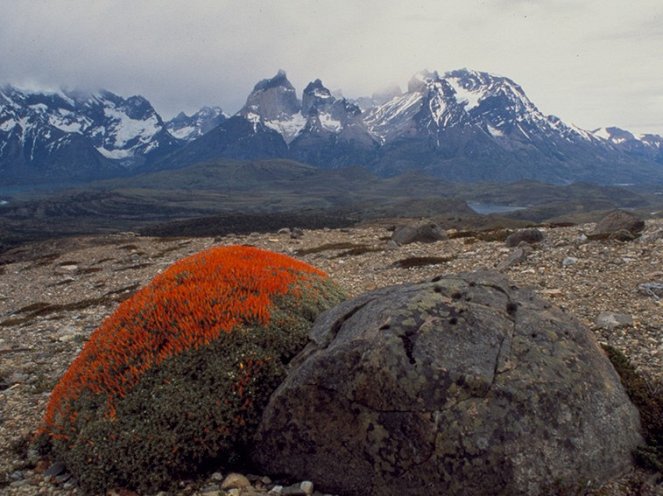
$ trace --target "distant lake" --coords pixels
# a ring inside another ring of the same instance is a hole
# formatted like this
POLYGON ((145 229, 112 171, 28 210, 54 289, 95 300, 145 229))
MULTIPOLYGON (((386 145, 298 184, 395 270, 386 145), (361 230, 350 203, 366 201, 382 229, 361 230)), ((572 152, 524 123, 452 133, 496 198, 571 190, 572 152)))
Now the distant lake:
POLYGON ((469 201, 467 203, 469 207, 477 213, 483 215, 497 213, 505 213, 517 211, 526 209, 528 207, 516 206, 502 205, 489 203, 469 201))

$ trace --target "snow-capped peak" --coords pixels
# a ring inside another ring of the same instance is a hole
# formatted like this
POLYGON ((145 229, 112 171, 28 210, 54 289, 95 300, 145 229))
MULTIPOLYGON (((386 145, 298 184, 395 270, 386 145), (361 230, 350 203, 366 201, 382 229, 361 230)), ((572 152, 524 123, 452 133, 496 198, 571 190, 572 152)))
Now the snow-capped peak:
POLYGON ((191 141, 201 136, 225 121, 228 117, 220 107, 213 107, 205 106, 190 116, 182 112, 166 123, 166 127, 172 136, 187 141, 191 141))

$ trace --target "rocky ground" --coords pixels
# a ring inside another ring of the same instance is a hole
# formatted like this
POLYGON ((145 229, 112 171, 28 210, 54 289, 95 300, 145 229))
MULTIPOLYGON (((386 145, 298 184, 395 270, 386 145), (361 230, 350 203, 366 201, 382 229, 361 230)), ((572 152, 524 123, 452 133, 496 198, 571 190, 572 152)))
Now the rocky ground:
MULTIPOLYGON (((296 256, 328 272, 352 296, 382 286, 427 279, 439 274, 498 267, 518 285, 531 287, 575 316, 594 331, 598 340, 624 352, 644 375, 653 381, 663 379, 663 301, 652 292, 639 290, 640 284, 663 281, 663 220, 649 221, 641 239, 626 243, 604 240, 590 241, 582 234, 591 232, 593 224, 543 229, 546 238, 519 262, 504 263, 519 254, 500 241, 486 241, 472 235, 426 244, 416 243, 396 248, 388 244, 390 233, 384 224, 336 230, 306 230, 301 237, 293 237, 287 232, 213 238, 154 238, 137 236, 130 233, 44 242, 4 256, 5 265, 0 265, 0 493, 11 495, 53 494, 67 495, 80 493, 70 476, 43 462, 34 465, 23 440, 38 427, 52 387, 96 327, 123 300, 173 261, 211 246, 221 244, 249 244, 296 256)), ((232 495, 260 493, 283 494, 312 494, 314 486, 308 482, 276 481, 260 476, 228 477, 218 471, 203 481, 182 482, 181 494, 232 495)), ((646 472, 634 471, 591 494, 610 495, 663 494, 663 486, 646 472)))

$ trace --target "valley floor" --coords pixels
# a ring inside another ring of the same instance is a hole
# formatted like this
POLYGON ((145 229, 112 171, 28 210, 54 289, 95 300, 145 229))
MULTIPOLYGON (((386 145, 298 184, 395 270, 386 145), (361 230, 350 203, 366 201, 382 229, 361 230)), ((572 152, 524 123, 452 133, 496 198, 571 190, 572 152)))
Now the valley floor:
MULTIPOLYGON (((50 241, 21 248, 12 262, 0 266, 0 493, 9 495, 78 494, 70 480, 55 484, 45 481, 43 464, 33 467, 25 459, 20 440, 38 427, 52 387, 96 327, 124 299, 175 260, 217 244, 249 244, 292 255, 325 270, 352 296, 378 287, 428 279, 438 274, 494 268, 512 252, 499 241, 486 242, 473 237, 461 237, 429 244, 413 244, 393 249, 388 249, 389 230, 378 224, 346 229, 306 230, 301 238, 294 239, 284 232, 215 238, 157 238, 136 236, 130 233, 50 241), (396 263, 406 259, 414 267, 402 268, 396 263), (439 257, 428 260, 414 257, 439 257)), ((663 301, 637 291, 639 284, 663 280, 663 220, 648 221, 643 239, 628 244, 610 241, 584 241, 580 235, 593 229, 593 224, 545 229, 545 239, 525 261, 503 271, 517 285, 531 287, 575 316, 593 330, 598 340, 622 350, 643 374, 659 381, 663 379, 663 301), (605 329, 596 323, 601 311, 631 315, 632 324, 605 329)), ((637 471, 592 493, 598 495, 663 494, 662 486, 654 487, 647 473, 637 471)), ((183 495, 214 491, 214 479, 183 487, 183 495)))

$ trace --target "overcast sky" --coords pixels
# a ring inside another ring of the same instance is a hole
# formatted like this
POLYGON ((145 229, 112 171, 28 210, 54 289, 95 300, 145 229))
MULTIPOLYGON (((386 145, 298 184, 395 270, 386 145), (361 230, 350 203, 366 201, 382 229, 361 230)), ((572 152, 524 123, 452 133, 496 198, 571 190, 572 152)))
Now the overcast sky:
POLYGON ((283 68, 299 94, 308 81, 319 78, 331 89, 341 89, 346 96, 364 96, 395 82, 403 88, 413 73, 425 68, 442 72, 465 67, 507 76, 518 82, 540 110, 587 129, 615 125, 637 132, 663 133, 663 2, 659 0, 335 0, 194 0, 180 1, 156 0, 23 0, 0 0, 0 82, 31 88, 105 88, 124 96, 143 94, 165 118, 181 110, 189 112, 203 105, 219 105, 231 114, 240 108, 255 83, 283 68))

